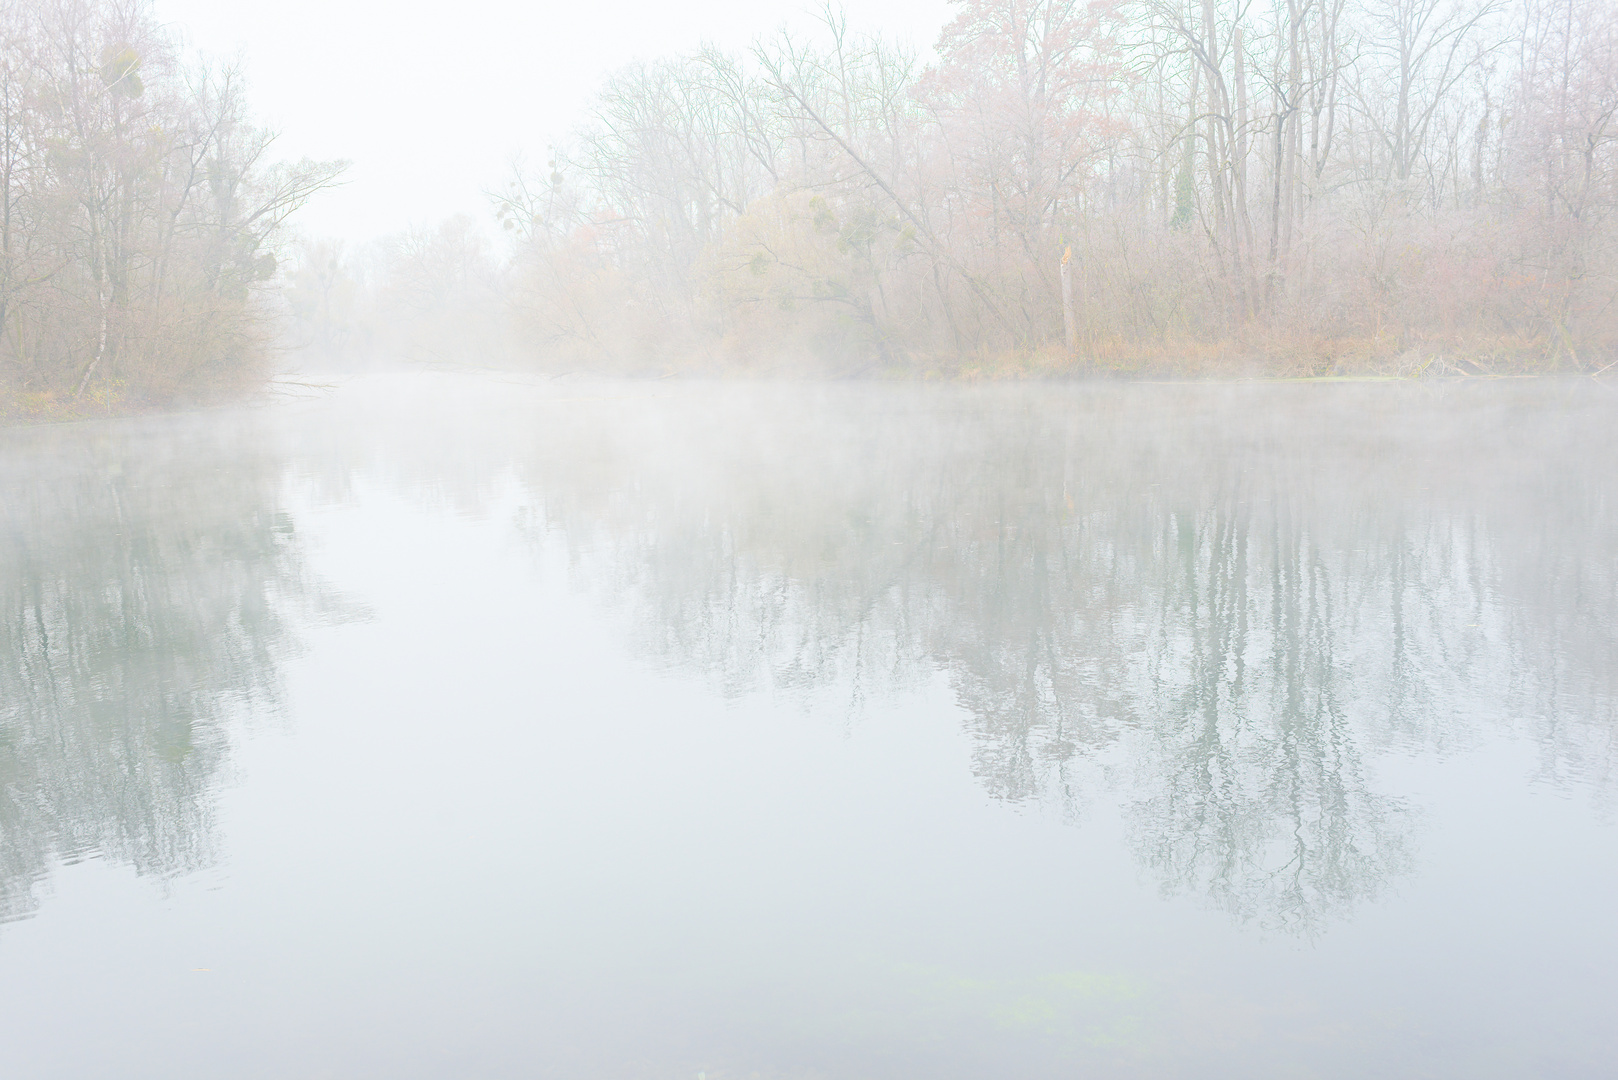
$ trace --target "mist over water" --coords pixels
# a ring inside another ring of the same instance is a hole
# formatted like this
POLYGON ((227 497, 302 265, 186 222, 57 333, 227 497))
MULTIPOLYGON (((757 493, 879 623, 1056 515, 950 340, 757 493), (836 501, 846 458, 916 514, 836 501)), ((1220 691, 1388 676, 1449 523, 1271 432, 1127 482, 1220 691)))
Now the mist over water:
POLYGON ((6 431, 0 444, 0 1039, 18 1076, 242 1076, 1602 1076, 1614 1058, 1614 810, 1618 684, 1618 401, 1588 383, 976 385, 634 383, 432 374, 347 380, 335 393, 243 410, 6 431))
POLYGON ((1607 1079, 1618 1059, 1618 439, 1618 4, 1610 0, 1204 0, 869 0, 857 10, 760 0, 582 6, 293 0, 274 9, 211 0, 0 0, 0 1080, 274 1078, 714 1080, 1607 1079))

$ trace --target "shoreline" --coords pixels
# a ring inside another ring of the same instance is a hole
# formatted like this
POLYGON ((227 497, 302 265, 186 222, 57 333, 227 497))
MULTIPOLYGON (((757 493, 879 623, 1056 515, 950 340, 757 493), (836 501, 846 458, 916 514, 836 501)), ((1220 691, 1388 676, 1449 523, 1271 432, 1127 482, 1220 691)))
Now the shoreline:
POLYGON ((1372 373, 1309 375, 1263 374, 1197 374, 1131 373, 1119 371, 1079 372, 1038 371, 938 374, 783 375, 778 372, 738 373, 734 372, 598 373, 586 370, 551 373, 514 367, 481 367, 446 364, 422 364, 365 372, 331 372, 312 377, 292 372, 246 394, 226 400, 207 402, 131 403, 114 407, 93 403, 47 404, 44 408, 22 409, 0 398, 0 431, 156 416, 173 416, 271 404, 274 399, 310 399, 337 391, 345 380, 383 374, 454 374, 532 378, 537 383, 581 379, 607 380, 647 384, 672 380, 744 384, 756 382, 937 385, 955 383, 966 385, 1026 382, 1105 385, 1193 385, 1398 383, 1449 384, 1510 380, 1589 380, 1599 385, 1608 371, 1458 372, 1400 374, 1372 373))

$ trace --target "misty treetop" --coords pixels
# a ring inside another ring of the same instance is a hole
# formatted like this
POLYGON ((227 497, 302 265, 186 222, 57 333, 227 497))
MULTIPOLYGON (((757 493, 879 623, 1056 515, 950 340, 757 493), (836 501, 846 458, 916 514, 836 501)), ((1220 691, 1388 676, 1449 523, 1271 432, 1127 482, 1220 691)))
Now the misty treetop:
POLYGON ((634 65, 609 79, 577 134, 497 194, 498 217, 521 241, 511 285, 524 346, 559 363, 679 367, 702 355, 757 368, 804 360, 822 370, 959 370, 1013 358, 1019 367, 1235 370, 1254 361, 1282 371, 1599 369, 1616 343, 1614 213, 1618 184, 1618 6, 1607 0, 1280 0, 1260 5, 1217 0, 959 0, 929 65, 898 45, 852 32, 834 11, 817 42, 782 34, 740 58, 713 49, 634 65))
POLYGON ((261 378, 271 329, 264 287, 276 276, 278 236, 286 216, 342 171, 339 163, 272 163, 273 134, 251 122, 239 69, 187 60, 147 3, 115 0, 0 0, 0 400, 25 412, 50 411, 70 403, 199 399, 253 385, 261 378))

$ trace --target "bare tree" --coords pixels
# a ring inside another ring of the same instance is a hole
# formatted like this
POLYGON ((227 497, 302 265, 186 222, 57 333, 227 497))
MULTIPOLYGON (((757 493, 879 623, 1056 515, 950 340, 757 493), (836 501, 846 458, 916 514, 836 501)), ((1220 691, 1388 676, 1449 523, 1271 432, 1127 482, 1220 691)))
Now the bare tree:
POLYGON ((963 0, 925 69, 901 48, 855 32, 830 8, 819 37, 776 36, 739 59, 710 50, 635 67, 608 81, 589 120, 545 177, 519 176, 499 207, 523 239, 523 302, 561 329, 535 339, 576 342, 575 361, 606 351, 631 364, 638 348, 663 367, 689 362, 763 363, 805 349, 837 371, 870 367, 1182 367, 1189 363, 1311 372, 1361 364, 1384 370, 1462 370, 1589 363, 1618 348, 1615 93, 1618 65, 1611 0, 1365 0, 1104 0, 963 0), (609 304, 572 283, 614 294, 609 304))
POLYGON ((182 393, 204 394, 252 381, 265 346, 270 315, 262 295, 276 268, 275 243, 287 215, 339 175, 340 163, 270 164, 272 135, 251 125, 239 69, 186 66, 146 4, 88 0, 40 0, 0 8, 0 182, 0 362, 0 387, 41 400, 128 396, 160 399, 182 393))

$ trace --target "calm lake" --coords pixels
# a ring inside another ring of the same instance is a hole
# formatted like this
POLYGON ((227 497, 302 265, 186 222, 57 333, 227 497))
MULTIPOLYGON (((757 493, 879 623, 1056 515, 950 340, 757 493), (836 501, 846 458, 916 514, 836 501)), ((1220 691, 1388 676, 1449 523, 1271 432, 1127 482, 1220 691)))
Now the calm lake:
POLYGON ((1618 1049, 1618 393, 1586 381, 1204 385, 624 384, 426 373, 372 378, 250 409, 0 431, 0 1073, 15 1078, 931 1078, 1612 1077, 1618 1049))

